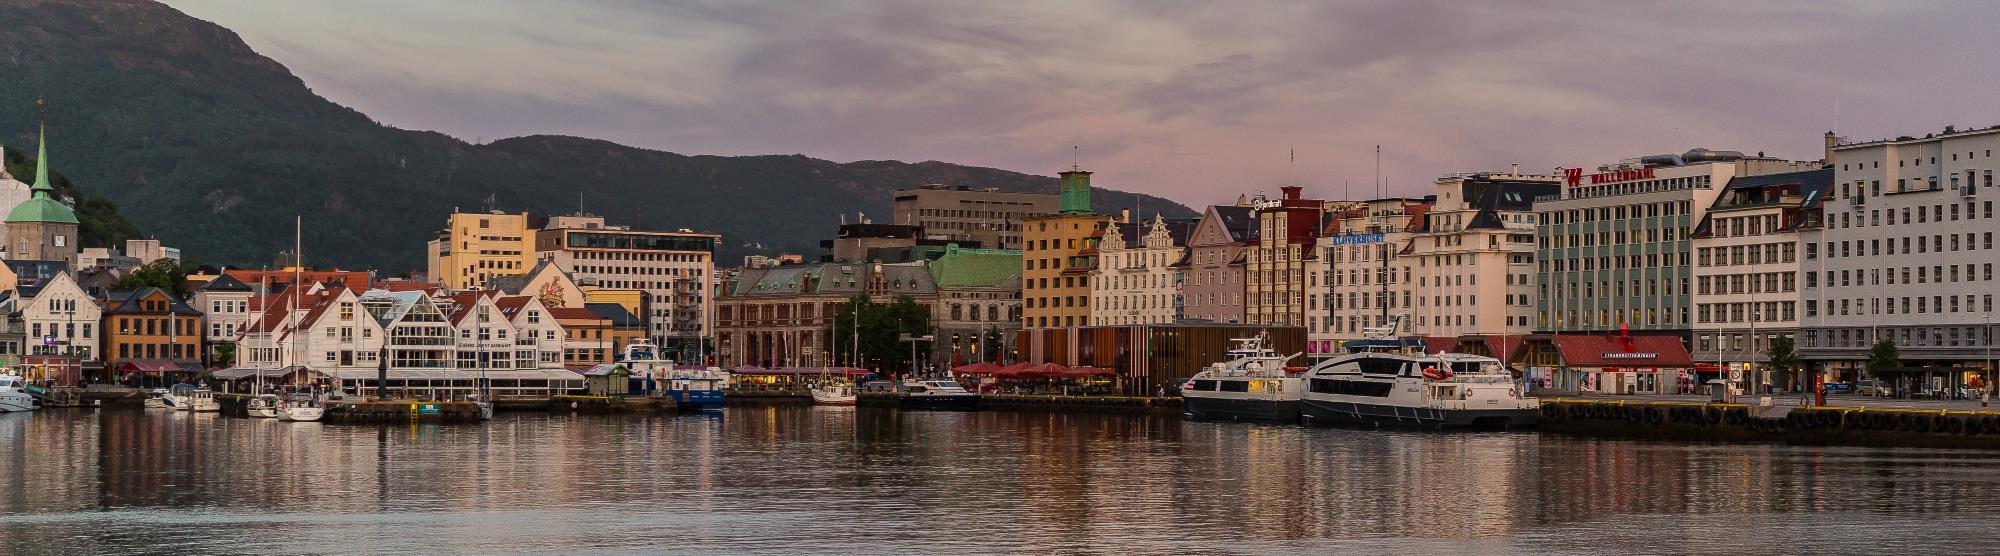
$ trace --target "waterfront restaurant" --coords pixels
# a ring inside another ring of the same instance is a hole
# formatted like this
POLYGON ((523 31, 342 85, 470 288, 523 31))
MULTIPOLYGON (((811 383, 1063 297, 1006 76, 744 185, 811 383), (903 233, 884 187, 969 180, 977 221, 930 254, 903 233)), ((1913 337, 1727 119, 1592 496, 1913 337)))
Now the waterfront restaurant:
POLYGON ((1633 335, 1621 334, 1615 335, 1562 335, 1551 338, 1566 376, 1555 377, 1564 385, 1574 385, 1576 391, 1612 394, 1671 394, 1689 391, 1693 384, 1693 362, 1680 337, 1667 335, 1633 335))

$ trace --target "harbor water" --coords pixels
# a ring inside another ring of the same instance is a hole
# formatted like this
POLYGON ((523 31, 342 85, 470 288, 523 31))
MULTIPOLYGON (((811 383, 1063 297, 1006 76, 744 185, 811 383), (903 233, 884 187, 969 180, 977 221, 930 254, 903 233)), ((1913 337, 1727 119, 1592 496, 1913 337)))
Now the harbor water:
POLYGON ((1187 422, 1172 416, 1074 415, 1029 412, 923 413, 860 408, 742 407, 707 416, 575 416, 509 412, 477 425, 349 425, 290 423, 154 410, 54 410, 0 417, 0 553, 828 553, 855 554, 1113 553, 1128 554, 1465 553, 1989 553, 2000 551, 2000 451, 1832 447, 1597 439, 1533 432, 1437 434, 1187 422))

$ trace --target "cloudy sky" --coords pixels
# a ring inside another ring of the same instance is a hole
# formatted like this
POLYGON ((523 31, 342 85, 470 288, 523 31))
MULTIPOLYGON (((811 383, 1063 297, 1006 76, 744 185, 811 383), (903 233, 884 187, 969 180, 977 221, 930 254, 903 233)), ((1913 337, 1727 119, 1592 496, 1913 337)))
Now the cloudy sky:
POLYGON ((940 160, 1052 175, 1078 158, 1105 185, 1155 193, 1198 206, 1295 181, 1321 197, 1372 194, 1375 145, 1380 144, 1390 194, 1428 194, 1431 180, 1446 172, 1602 164, 1626 157, 1704 147, 1816 160, 1827 128, 1859 140, 2000 122, 2000 10, 1986 2, 1751 2, 1459 1, 1301 2, 1134 0, 1127 2, 747 1, 364 1, 169 0, 173 7, 236 30, 252 47, 290 67, 318 92, 397 127, 437 130, 475 141, 539 133, 579 135, 690 154, 802 154, 842 161, 870 159, 940 160))

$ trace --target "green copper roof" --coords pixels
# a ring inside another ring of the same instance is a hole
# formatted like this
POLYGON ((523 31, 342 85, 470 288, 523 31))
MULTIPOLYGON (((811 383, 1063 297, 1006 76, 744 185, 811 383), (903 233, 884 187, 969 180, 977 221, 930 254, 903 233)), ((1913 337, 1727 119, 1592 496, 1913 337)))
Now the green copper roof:
POLYGON ((930 263, 930 273, 939 287, 996 287, 1022 275, 1022 251, 1003 249, 966 249, 951 243, 944 256, 930 263))
POLYGON ((53 198, 54 189, 49 183, 48 176, 49 160, 46 154, 45 129, 40 132, 37 159, 36 180, 31 189, 32 197, 12 208, 4 222, 49 222, 73 224, 79 223, 72 209, 53 198))
POLYGON ((1068 215, 1092 214, 1091 188, 1089 177, 1091 173, 1074 168, 1070 171, 1061 172, 1060 199, 1060 213, 1068 215))

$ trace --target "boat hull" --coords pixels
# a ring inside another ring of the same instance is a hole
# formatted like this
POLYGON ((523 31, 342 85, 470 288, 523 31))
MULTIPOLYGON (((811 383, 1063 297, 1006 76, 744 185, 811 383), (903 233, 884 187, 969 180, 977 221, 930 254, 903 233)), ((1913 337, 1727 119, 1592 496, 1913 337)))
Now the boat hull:
POLYGON ((674 400, 679 411, 718 411, 722 409, 725 399, 725 394, 719 390, 669 390, 666 395, 674 400))
POLYGON ((321 420, 324 414, 324 408, 318 407, 287 407, 279 410, 278 419, 282 421, 293 422, 315 422, 321 420))
POLYGON ((1195 396, 1188 396, 1183 399, 1184 414, 1190 418, 1199 420, 1297 424, 1300 417, 1300 403, 1296 400, 1277 400, 1237 399, 1195 396))
POLYGON ((266 408, 251 408, 245 410, 247 416, 254 418, 274 418, 278 416, 278 412, 274 409, 266 408))
POLYGON ((837 406, 852 406, 856 405, 857 400, 856 396, 849 394, 845 395, 815 391, 811 394, 815 405, 837 406))
POLYGON ((26 394, 10 394, 0 395, 0 412, 21 412, 32 411, 39 408, 34 398, 26 394))
POLYGON ((1537 410, 1525 408, 1491 409, 1458 409, 1450 410, 1343 401, 1305 399, 1300 403, 1300 420, 1305 425, 1377 428, 1398 428, 1444 430, 1484 429, 1491 430, 1528 429, 1538 425, 1539 414, 1537 410))
POLYGON ((902 395, 899 401, 899 408, 906 410, 963 411, 977 411, 979 396, 975 394, 964 394, 962 395, 938 395, 934 396, 914 395, 902 395))

